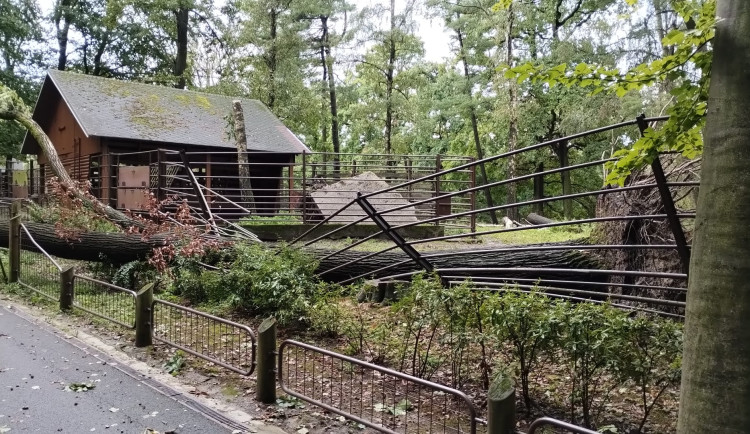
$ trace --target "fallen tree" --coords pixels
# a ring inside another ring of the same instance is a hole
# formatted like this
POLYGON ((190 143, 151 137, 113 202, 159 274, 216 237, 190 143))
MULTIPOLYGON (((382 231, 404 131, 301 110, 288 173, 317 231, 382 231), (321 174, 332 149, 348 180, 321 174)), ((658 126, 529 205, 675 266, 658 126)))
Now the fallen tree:
POLYGON ((54 175, 59 179, 60 185, 76 198, 113 222, 126 229, 132 227, 143 228, 143 223, 130 217, 123 213, 103 203, 80 187, 70 178, 51 141, 39 124, 33 120, 29 109, 16 93, 0 83, 0 119, 17 122, 22 125, 37 142, 48 161, 48 166, 54 175))
MULTIPOLYGON (((585 275, 564 270, 601 268, 597 255, 578 250, 552 250, 484 251, 476 250, 466 251, 434 252, 442 255, 428 260, 437 268, 468 268, 474 270, 450 272, 449 275, 468 276, 477 279, 484 277, 512 277, 516 278, 603 281, 604 277, 597 275, 585 275), (496 268, 533 268, 533 271, 508 270, 500 271, 496 268), (544 269, 558 269, 553 271, 544 269)), ((163 246, 168 239, 168 235, 160 234, 144 239, 140 235, 120 233, 81 232, 76 240, 63 240, 55 234, 55 226, 50 224, 27 222, 25 226, 36 242, 51 255, 66 259, 90 261, 107 261, 117 264, 147 259, 154 249, 163 246)), ((370 252, 352 251, 342 252, 328 258, 335 251, 323 249, 306 249, 306 251, 320 261, 317 271, 324 280, 337 282, 361 275, 368 278, 389 276, 419 271, 419 267, 402 252, 388 252, 369 258, 370 252), (377 270, 390 265, 396 265, 384 271, 377 270)), ((9 220, 0 220, 0 243, 8 245, 9 220)))

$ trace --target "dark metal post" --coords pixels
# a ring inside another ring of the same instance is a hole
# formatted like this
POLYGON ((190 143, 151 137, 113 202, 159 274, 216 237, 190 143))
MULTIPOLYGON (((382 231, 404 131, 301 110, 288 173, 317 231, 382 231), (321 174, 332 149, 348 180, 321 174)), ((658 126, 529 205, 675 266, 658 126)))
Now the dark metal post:
POLYGON ((191 182, 194 193, 207 221, 213 226, 214 224, 214 220, 209 206, 201 189, 201 187, 190 167, 188 159, 184 150, 180 150, 180 154, 184 168, 186 169, 187 175, 191 182))
POLYGON ((403 251, 422 268, 427 272, 431 272, 435 269, 428 261, 421 257, 420 253, 414 249, 411 245, 407 244, 405 239, 395 231, 391 229, 390 225, 379 213, 366 198, 362 196, 361 192, 358 192, 356 201, 364 211, 383 232, 387 236, 403 251))
POLYGON ((60 289, 59 304, 60 310, 65 311, 70 309, 73 307, 74 295, 74 273, 75 267, 72 266, 60 272, 60 289))
POLYGON ((271 317, 264 320, 260 325, 258 331, 257 373, 256 390, 256 400, 267 404, 276 403, 276 359, 277 353, 276 326, 276 322, 275 318, 271 317))
POLYGON ((135 316, 135 347, 141 347, 152 346, 153 340, 152 319, 153 291, 154 283, 149 283, 142 288, 137 292, 135 302, 136 307, 135 316))
POLYGON ((307 172, 307 157, 308 153, 303 152, 302 157, 302 197, 300 203, 302 207, 302 219, 303 223, 307 223, 307 172))
POLYGON ((164 160, 164 151, 160 149, 157 152, 157 170, 156 197, 158 201, 162 201, 165 197, 164 192, 166 185, 166 170, 164 170, 165 163, 164 160))
POLYGON ((8 278, 9 283, 18 282, 20 271, 20 253, 21 247, 20 243, 21 217, 21 202, 18 200, 14 200, 11 205, 11 211, 9 227, 9 280, 8 278))
MULTIPOLYGON (((662 201, 669 225, 675 239, 678 255, 679 255, 683 273, 689 274, 690 253, 682 226, 680 222, 671 192, 669 188, 665 174, 658 155, 657 155, 651 164, 652 169, 654 176, 662 201)), ((638 127, 642 135, 643 135, 648 126, 645 121, 645 113, 636 118, 638 127)))
MULTIPOLYGON (((470 188, 474 188, 476 185, 476 166, 472 165, 470 169, 470 188)), ((472 190, 470 194, 470 210, 475 212, 476 206, 476 192, 472 190)), ((470 216, 470 231, 475 234, 476 231, 476 214, 472 213, 470 216)), ((474 157, 470 157, 470 161, 475 161, 474 157)))
POLYGON ((515 391, 512 380, 503 374, 499 374, 493 381, 490 386, 488 393, 488 434, 512 434, 516 432, 515 428, 516 422, 515 391))

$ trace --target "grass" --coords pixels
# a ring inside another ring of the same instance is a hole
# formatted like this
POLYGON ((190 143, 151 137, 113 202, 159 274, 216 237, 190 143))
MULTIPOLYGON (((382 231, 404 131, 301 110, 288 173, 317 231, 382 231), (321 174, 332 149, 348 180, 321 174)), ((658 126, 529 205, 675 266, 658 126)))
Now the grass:
MULTIPOLYGON (((561 227, 542 228, 530 227, 526 230, 522 230, 483 235, 472 237, 466 237, 449 240, 412 244, 418 251, 452 250, 463 250, 477 247, 477 244, 484 245, 523 245, 562 242, 587 239, 590 235, 592 230, 592 224, 581 224, 561 227)), ((347 238, 336 240, 323 239, 313 244, 309 248, 338 250, 351 245, 359 240, 347 238)), ((368 252, 376 252, 394 246, 391 240, 372 239, 354 247, 350 250, 368 252)), ((483 232, 504 229, 499 225, 477 225, 477 232, 483 232)), ((460 234, 457 230, 447 232, 447 235, 460 234)))

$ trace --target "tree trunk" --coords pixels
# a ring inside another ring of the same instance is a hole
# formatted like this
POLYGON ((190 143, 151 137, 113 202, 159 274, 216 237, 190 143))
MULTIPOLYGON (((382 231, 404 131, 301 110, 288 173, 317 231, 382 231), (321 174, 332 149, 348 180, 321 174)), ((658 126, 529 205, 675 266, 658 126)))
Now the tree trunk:
POLYGON ((331 50, 328 23, 328 17, 325 16, 321 18, 321 23, 323 30, 323 56, 325 64, 324 67, 327 72, 327 78, 329 94, 331 121, 331 136, 333 148, 334 158, 333 164, 334 178, 338 179, 340 176, 340 146, 336 91, 333 70, 333 60, 331 56, 331 50))
POLYGON ((271 44, 266 62, 268 69, 269 78, 268 89, 268 106, 271 111, 274 111, 276 98, 276 80, 277 58, 277 49, 278 17, 279 13, 274 4, 270 11, 270 38, 271 44))
POLYGON ((746 85, 750 79, 750 2, 743 0, 718 0, 717 7, 718 24, 713 44, 714 52, 701 176, 687 302, 679 419, 677 432, 681 434, 714 432, 729 433, 747 433, 750 426, 750 329, 748 322, 750 310, 750 233, 747 229, 750 213, 750 127, 747 118, 750 108, 750 88, 746 85))
MULTIPOLYGON (((467 59, 464 46, 462 33, 460 29, 456 29, 457 38, 459 43, 459 54, 464 67, 464 75, 466 82, 466 95, 470 100, 470 108, 469 112, 472 128, 474 142, 478 160, 484 160, 484 154, 478 130, 478 122, 472 96, 470 76, 467 59)), ((478 181, 483 185, 487 185, 488 181, 485 162, 479 164, 481 179, 478 181)), ((483 190, 486 202, 488 208, 494 208, 494 203, 492 197, 490 187, 483 190)), ((489 213, 492 224, 498 224, 498 219, 494 209, 489 211, 489 213)))
POLYGON ((175 60, 174 69, 173 73, 177 79, 176 88, 183 89, 186 87, 187 81, 185 76, 185 72, 187 68, 188 38, 189 14, 189 8, 181 7, 175 11, 177 31, 177 54, 175 60))
MULTIPOLYGON (((388 41, 388 49, 389 55, 386 74, 386 109, 385 132, 385 153, 389 155, 392 153, 392 133, 393 111, 392 97, 394 86, 394 74, 396 55, 396 50, 394 38, 394 34, 396 26, 395 21, 395 0, 390 0, 390 31, 388 41)), ((387 165, 392 165, 390 157, 388 157, 387 165)))
POLYGON ((68 37, 71 20, 71 15, 70 8, 72 5, 72 0, 61 0, 56 7, 55 15, 56 35, 58 43, 58 64, 57 69, 62 71, 66 69, 67 59, 67 51, 68 37), (60 25, 62 20, 62 28, 60 25))
POLYGON ((233 100, 234 131, 236 143, 238 163, 238 170, 240 189, 243 205, 255 214, 255 203, 251 183, 247 152, 247 144, 246 131, 243 110, 240 100, 233 100))
MULTIPOLYGON (((511 79, 508 83, 509 103, 509 115, 508 152, 512 152, 517 148, 518 136, 517 91, 515 82, 511 79)), ((508 17, 505 37, 506 39, 506 65, 512 65, 513 61, 513 23, 514 17, 511 3, 507 11, 508 17)), ((515 204, 517 201, 517 184, 514 182, 510 182, 507 187, 506 204, 515 204)), ((507 161, 507 170, 506 179, 513 179, 516 175, 516 155, 510 155, 507 161)), ((506 213, 508 218, 512 220, 518 220, 518 208, 512 207, 507 209, 506 213)))
MULTIPOLYGON (((56 235, 54 225, 41 223, 25 222, 24 224, 35 241, 49 254, 57 257, 74 260, 92 261, 97 262, 102 260, 101 255, 106 256, 112 263, 121 264, 133 261, 146 259, 154 248, 165 245, 166 236, 162 235, 152 237, 145 241, 138 235, 122 233, 102 233, 84 232, 80 234, 78 240, 68 241, 61 239, 56 235)), ((9 227, 9 221, 0 219, 0 245, 8 245, 9 227)))
MULTIPOLYGON (((534 200, 542 200, 545 196, 544 192, 545 190, 544 179, 544 175, 535 175, 533 179, 534 200)), ((533 211, 539 215, 543 215, 544 203, 542 202, 538 202, 533 205, 533 211)), ((539 162, 536 168, 536 172, 540 173, 544 171, 544 162, 539 162)))
MULTIPOLYGON (((478 270, 470 272, 451 272, 452 275, 459 275, 477 278, 484 276, 500 277, 535 278, 544 277, 548 279, 559 278, 563 280, 584 280, 595 281, 597 277, 575 273, 557 272, 545 272, 543 268, 580 268, 595 269, 600 267, 597 258, 594 254, 577 251, 564 251, 552 250, 548 251, 488 252, 466 252, 456 251, 444 256, 427 259, 435 268, 490 268, 523 267, 540 268, 539 271, 530 272, 484 271, 478 270)), ((326 281, 341 281, 363 274, 375 278, 421 270, 412 260, 382 272, 375 272, 380 268, 402 262, 408 259, 405 253, 397 252, 389 252, 370 258, 364 258, 369 252, 346 251, 326 259, 321 259, 318 269, 319 274, 356 259, 355 263, 322 275, 326 281)), ((332 252, 328 250, 308 249, 316 257, 323 258, 332 252)), ((602 282, 607 278, 602 275, 602 282)))
POLYGON ((526 218, 527 221, 532 224, 535 225, 547 224, 554 223, 554 220, 544 217, 535 213, 530 213, 526 218))

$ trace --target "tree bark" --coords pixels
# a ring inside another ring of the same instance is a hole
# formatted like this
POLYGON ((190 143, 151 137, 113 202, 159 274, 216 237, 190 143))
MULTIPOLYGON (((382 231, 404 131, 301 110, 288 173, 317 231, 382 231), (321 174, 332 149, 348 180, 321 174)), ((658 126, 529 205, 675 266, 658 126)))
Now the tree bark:
MULTIPOLYGON (((557 278, 569 280, 582 280, 595 281, 596 277, 576 273, 554 272, 545 272, 543 268, 578 268, 595 269, 600 267, 597 258, 594 254, 577 251, 560 251, 556 250, 546 251, 491 252, 471 251, 451 251, 445 256, 427 259, 436 268, 499 268, 520 267, 539 268, 539 271, 527 272, 486 271, 458 272, 450 274, 477 278, 483 276, 501 277, 534 278, 544 277, 548 279, 557 278)), ((323 274, 324 279, 330 281, 342 281, 362 274, 375 278, 421 270, 412 260, 381 272, 375 272, 380 268, 399 263, 408 259, 404 252, 387 252, 371 258, 365 258, 370 252, 345 251, 330 258, 321 259, 317 272, 321 273, 352 261, 357 261, 340 269, 323 274)), ((329 250, 309 249, 308 252, 319 258, 324 258, 333 252, 329 250)), ((602 281, 607 279, 603 276, 602 281)))
POLYGON ((62 71, 66 69, 67 59, 67 51, 68 37, 71 20, 71 14, 70 10, 73 2, 70 0, 60 0, 56 6, 54 15, 56 30, 56 35, 58 43, 58 64, 57 69, 62 71))
POLYGON ((333 164, 334 178, 338 179, 340 176, 340 144, 337 100, 335 83, 333 71, 333 60, 331 54, 331 48, 329 35, 328 20, 327 16, 320 17, 323 31, 322 42, 323 40, 323 50, 324 70, 327 71, 327 79, 329 95, 331 122, 331 136, 333 148, 334 158, 333 164))
MULTIPOLYGON (((386 109, 385 132, 385 153, 389 156, 392 152, 392 134, 393 110, 392 97, 394 86, 394 75, 396 55, 395 37, 394 33, 396 28, 395 17, 395 0, 390 0, 390 31, 388 39, 388 50, 389 54, 386 75, 386 109)), ((387 164, 391 166, 392 160, 388 158, 387 164)))
POLYGON ((750 426, 750 329, 748 322, 750 311, 750 234, 747 229, 750 213, 750 126, 747 119, 750 108, 750 88, 746 85, 750 79, 750 2, 742 0, 718 0, 717 7, 718 24, 713 44, 714 50, 703 159, 688 290, 679 417, 677 432, 683 434, 714 432, 729 433, 747 433, 750 426))
POLYGON ((236 143, 238 163, 238 169, 240 188, 243 205, 255 214, 255 203, 250 178, 250 172, 247 153, 247 141, 244 117, 242 106, 240 100, 233 100, 234 131, 236 143))
MULTIPOLYGON (((113 263, 121 264, 133 261, 146 259, 155 247, 160 247, 164 245, 167 237, 163 235, 152 237, 145 241, 138 235, 122 233, 106 233, 84 232, 79 235, 79 239, 70 241, 59 238, 56 234, 54 225, 41 223, 25 222, 24 224, 35 241, 49 254, 57 257, 74 260, 93 261, 102 261, 101 254, 113 263)), ((0 245, 8 245, 9 227, 9 220, 0 220, 0 245)))
POLYGON ((189 14, 189 9, 185 7, 181 7, 175 11, 177 34, 176 46, 177 50, 174 67, 174 74, 177 79, 176 88, 183 89, 186 87, 187 81, 185 76, 185 72, 187 68, 188 38, 189 14))
POLYGON ((554 220, 544 217, 535 213, 530 213, 526 218, 526 220, 530 223, 534 225, 548 224, 554 222, 554 220))
MULTIPOLYGON (((509 105, 509 115, 508 152, 512 152, 517 148, 518 134, 517 91, 515 82, 511 79, 508 83, 509 105)), ((507 65, 513 65, 513 26, 514 16, 511 3, 507 10, 508 17, 505 37, 506 39, 506 61, 507 65)), ((510 182, 507 187, 506 204, 515 204, 517 201, 517 184, 514 182, 510 182)), ((516 175, 516 155, 510 155, 507 161, 507 172, 506 179, 513 179, 516 175)), ((518 208, 512 207, 507 209, 506 213, 508 218, 512 220, 518 220, 518 208)))

